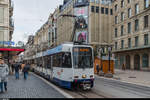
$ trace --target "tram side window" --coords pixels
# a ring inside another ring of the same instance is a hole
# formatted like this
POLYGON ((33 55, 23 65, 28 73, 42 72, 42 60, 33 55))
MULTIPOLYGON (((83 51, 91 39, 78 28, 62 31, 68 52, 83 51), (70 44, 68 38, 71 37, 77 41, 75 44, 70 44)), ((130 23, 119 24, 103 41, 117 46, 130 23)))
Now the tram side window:
POLYGON ((38 59, 40 60, 37 62, 39 62, 39 66, 42 67, 43 67, 43 61, 42 57, 38 59))
POLYGON ((44 67, 47 68, 47 57, 45 55, 44 60, 44 67))
POLYGON ((62 65, 62 54, 61 53, 53 55, 53 67, 61 67, 62 65))
POLYGON ((71 68, 72 67, 71 58, 71 53, 61 53, 53 55, 53 67, 58 67, 67 68, 71 68))
POLYGON ((62 56, 62 67, 65 68, 71 68, 72 67, 71 60, 71 53, 63 53, 62 56))
POLYGON ((53 67, 57 67, 57 56, 55 55, 53 55, 53 67))
POLYGON ((47 68, 49 68, 50 70, 51 66, 51 56, 47 56, 47 68))
POLYGON ((62 67, 62 53, 58 54, 57 55, 57 59, 58 67, 62 67))
POLYGON ((40 68, 40 58, 38 58, 37 60, 37 64, 40 68))

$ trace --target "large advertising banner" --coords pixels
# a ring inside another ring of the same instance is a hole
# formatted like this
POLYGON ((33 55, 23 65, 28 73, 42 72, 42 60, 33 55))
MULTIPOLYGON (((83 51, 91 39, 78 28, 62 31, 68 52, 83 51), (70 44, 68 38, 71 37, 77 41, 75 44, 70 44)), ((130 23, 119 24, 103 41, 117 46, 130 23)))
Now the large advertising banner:
POLYGON ((87 43, 88 41, 88 6, 83 6, 85 7, 80 7, 74 8, 74 15, 77 16, 76 19, 76 28, 75 35, 76 41, 83 41, 87 43))

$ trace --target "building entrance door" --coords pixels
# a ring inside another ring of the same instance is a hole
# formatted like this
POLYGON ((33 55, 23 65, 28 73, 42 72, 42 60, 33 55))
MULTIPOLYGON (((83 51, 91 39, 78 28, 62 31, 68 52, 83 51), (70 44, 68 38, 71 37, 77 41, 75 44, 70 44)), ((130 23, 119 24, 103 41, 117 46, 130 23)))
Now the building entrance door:
POLYGON ((126 69, 130 69, 130 56, 128 54, 126 57, 126 69))
POLYGON ((140 56, 139 55, 135 55, 134 58, 134 69, 136 70, 140 70, 140 56))

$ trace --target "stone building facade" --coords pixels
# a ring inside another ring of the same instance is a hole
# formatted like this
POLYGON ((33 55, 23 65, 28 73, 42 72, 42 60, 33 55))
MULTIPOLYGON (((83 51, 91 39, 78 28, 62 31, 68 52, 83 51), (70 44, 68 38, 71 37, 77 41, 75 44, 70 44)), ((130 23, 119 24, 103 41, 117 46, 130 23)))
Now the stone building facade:
POLYGON ((122 68, 122 66, 124 63, 127 69, 138 70, 150 70, 150 48, 149 50, 150 44, 150 20, 150 1, 148 0, 116 0, 113 4, 114 17, 113 32, 114 49, 115 59, 116 57, 115 64, 116 68, 122 68))
POLYGON ((12 18, 13 14, 13 2, 10 0, 0 0, 0 41, 11 41, 13 32, 14 30, 14 23, 12 18))
POLYGON ((99 53, 97 49, 102 48, 104 52, 108 54, 108 47, 113 45, 112 42, 112 24, 113 16, 112 1, 114 0, 81 0, 81 3, 80 0, 64 0, 64 4, 59 6, 59 8, 56 8, 54 12, 50 15, 46 23, 43 25, 41 27, 36 33, 34 37, 34 52, 35 50, 37 54, 47 49, 52 48, 61 44, 65 42, 71 42, 72 40, 72 36, 77 42, 79 38, 80 40, 80 35, 84 36, 81 38, 85 39, 85 42, 93 46, 96 52, 99 53), (82 19, 84 18, 84 20, 79 20, 85 22, 83 28, 82 26, 81 28, 79 23, 78 26, 75 26, 74 26, 77 21, 77 17, 78 19, 80 17, 82 19), (76 27, 76 31, 75 28, 75 27, 76 27))
POLYGON ((87 43, 93 45, 95 48, 97 52, 99 48, 103 48, 103 51, 106 52, 108 51, 108 47, 113 45, 112 33, 113 27, 112 29, 113 21, 113 8, 112 4, 113 0, 82 0, 80 3, 79 0, 68 0, 68 2, 62 6, 60 7, 60 11, 59 16, 57 20, 58 36, 57 40, 57 44, 60 44, 67 41, 71 41, 72 36, 74 31, 75 18, 70 16, 61 16, 64 15, 71 15, 75 16, 80 14, 84 16, 86 20, 88 28, 84 30, 86 31, 77 30, 76 34, 74 38, 79 38, 77 37, 78 31, 80 31, 86 34, 87 43))
MULTIPOLYGON (((9 46, 4 43, 5 42, 11 41, 14 29, 14 24, 12 16, 13 16, 13 8, 14 6, 12 1, 10 0, 0 0, 0 47, 4 47, 9 46)), ((0 56, 4 56, 9 54, 6 52, 0 51, 0 56)))

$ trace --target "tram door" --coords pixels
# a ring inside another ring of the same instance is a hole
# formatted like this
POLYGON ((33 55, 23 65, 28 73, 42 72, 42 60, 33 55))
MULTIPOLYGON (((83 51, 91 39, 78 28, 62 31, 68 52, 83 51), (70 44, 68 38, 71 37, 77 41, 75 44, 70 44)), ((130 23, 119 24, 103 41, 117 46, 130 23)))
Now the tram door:
POLYGON ((53 79, 53 57, 52 55, 50 61, 51 59, 50 63, 51 61, 51 71, 50 78, 53 79))

